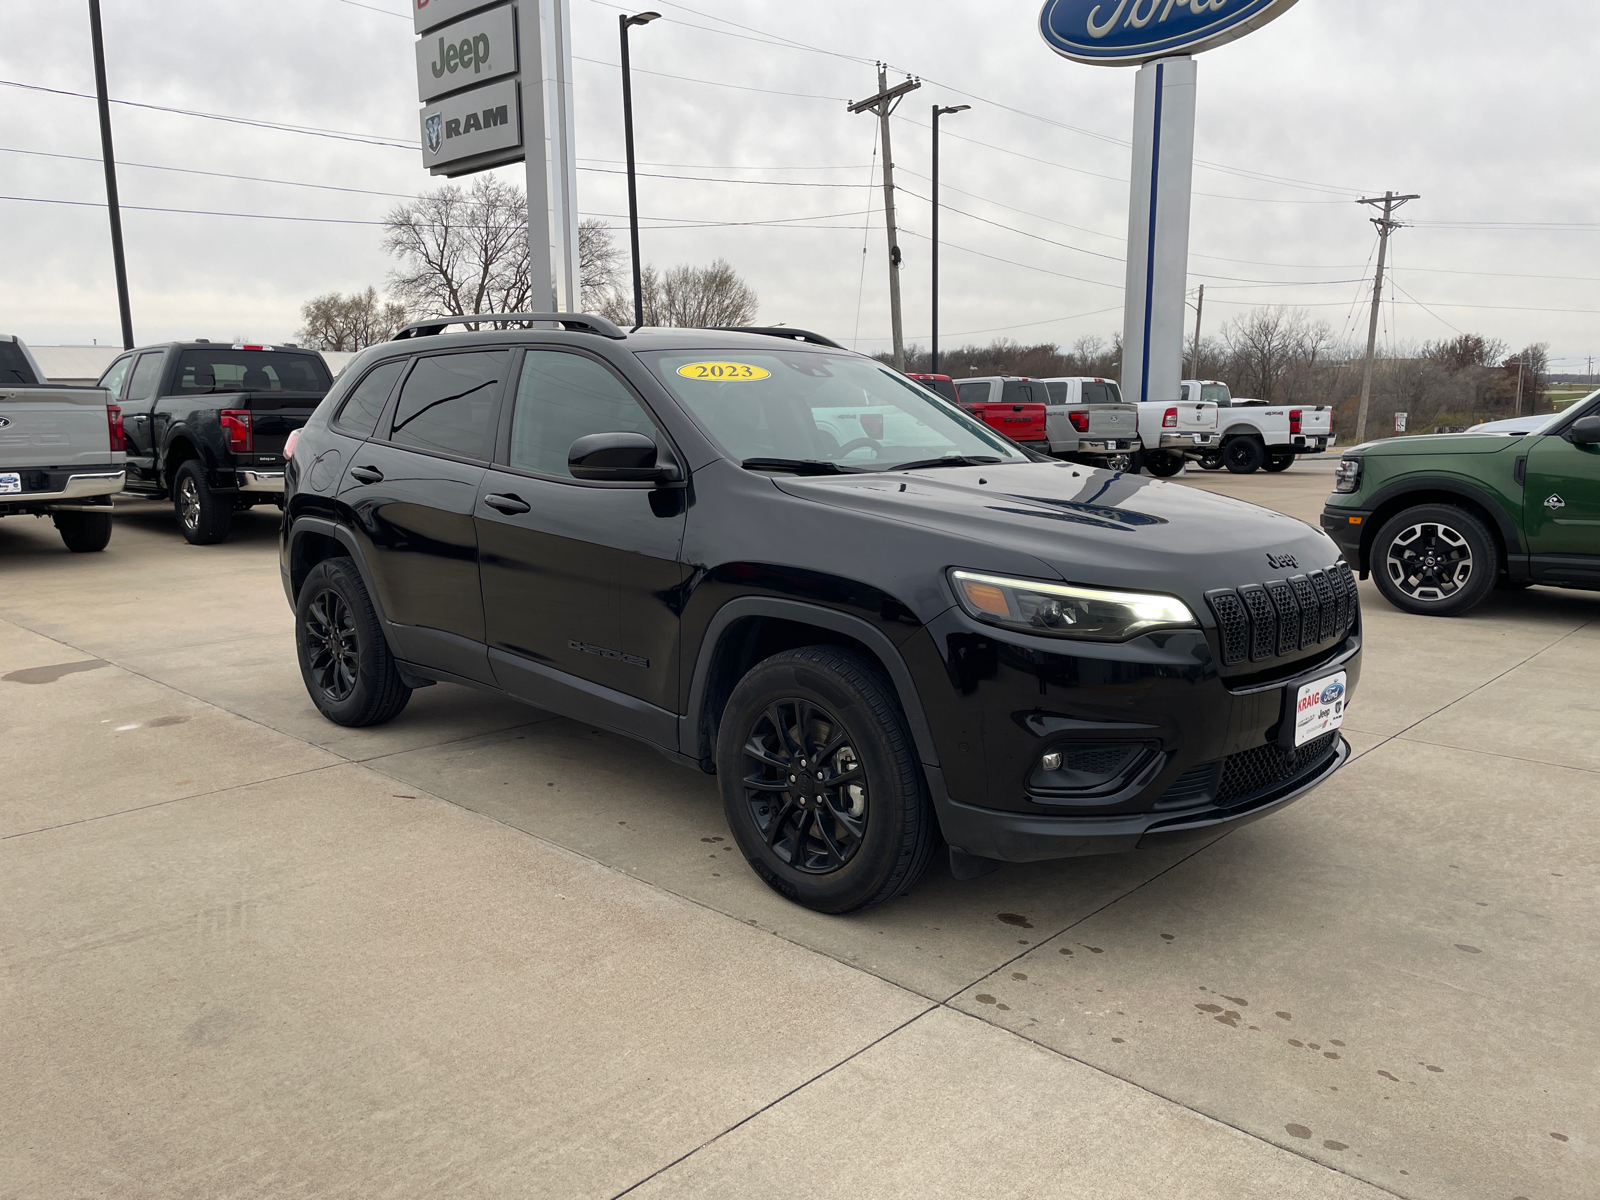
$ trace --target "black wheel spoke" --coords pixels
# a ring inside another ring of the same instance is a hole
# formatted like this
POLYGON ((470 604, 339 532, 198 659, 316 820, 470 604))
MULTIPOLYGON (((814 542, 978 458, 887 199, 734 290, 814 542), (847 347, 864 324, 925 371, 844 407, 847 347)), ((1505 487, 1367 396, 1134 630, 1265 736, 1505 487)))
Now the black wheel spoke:
POLYGON ((744 751, 746 756, 774 769, 786 772, 792 770, 789 760, 772 753, 762 746, 753 737, 745 744, 744 751))
POLYGON ((781 836, 784 827, 790 814, 794 811, 795 805, 792 800, 787 800, 779 812, 774 816, 770 825, 766 831, 766 842, 769 847, 774 847, 781 836))
POLYGON ((810 827, 816 815, 813 810, 802 808, 791 839, 791 865, 803 870, 807 864, 805 845, 810 827))
POLYGON ((744 777, 743 783, 747 787, 758 791, 779 793, 789 791, 794 785, 789 782, 787 776, 775 780, 763 779, 758 776, 753 775, 744 777))

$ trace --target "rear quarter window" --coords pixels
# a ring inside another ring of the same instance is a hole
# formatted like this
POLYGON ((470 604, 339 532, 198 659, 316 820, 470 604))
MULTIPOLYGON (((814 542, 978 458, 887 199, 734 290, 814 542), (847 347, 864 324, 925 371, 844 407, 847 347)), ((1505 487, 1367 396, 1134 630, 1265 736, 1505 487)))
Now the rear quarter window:
POLYGON ((332 423, 336 430, 367 439, 372 435, 395 384, 409 361, 403 358, 378 365, 357 384, 342 403, 332 423))

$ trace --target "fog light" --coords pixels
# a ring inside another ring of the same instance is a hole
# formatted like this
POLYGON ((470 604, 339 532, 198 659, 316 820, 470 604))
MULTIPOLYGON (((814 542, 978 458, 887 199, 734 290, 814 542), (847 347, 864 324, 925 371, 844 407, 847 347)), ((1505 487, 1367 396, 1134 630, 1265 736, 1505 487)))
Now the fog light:
POLYGON ((1062 754, 1059 752, 1051 752, 1044 755, 1041 760, 1042 767, 1047 771, 1054 771, 1059 769, 1062 764, 1062 754))

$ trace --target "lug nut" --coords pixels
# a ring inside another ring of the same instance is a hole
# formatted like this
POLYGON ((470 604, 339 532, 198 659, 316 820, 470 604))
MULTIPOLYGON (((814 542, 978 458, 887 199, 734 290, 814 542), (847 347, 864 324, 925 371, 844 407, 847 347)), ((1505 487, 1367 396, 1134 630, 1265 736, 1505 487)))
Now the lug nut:
POLYGON ((1048 771, 1053 771, 1059 769, 1062 764, 1062 754, 1059 752, 1051 752, 1044 755, 1041 760, 1041 764, 1044 769, 1048 771))

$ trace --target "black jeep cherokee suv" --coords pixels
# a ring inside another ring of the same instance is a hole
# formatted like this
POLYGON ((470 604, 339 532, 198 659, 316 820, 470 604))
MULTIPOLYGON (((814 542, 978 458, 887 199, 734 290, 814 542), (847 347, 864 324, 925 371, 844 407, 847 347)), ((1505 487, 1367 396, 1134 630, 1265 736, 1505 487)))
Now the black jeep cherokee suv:
POLYGON ((1337 729, 1360 669, 1360 620, 1353 577, 1329 539, 1300 521, 1223 497, 1138 476, 1041 459, 901 375, 818 336, 791 331, 622 330, 594 316, 543 314, 544 327, 442 335, 445 320, 421 323, 353 361, 290 449, 281 560, 304 680, 315 705, 334 722, 360 726, 394 718, 415 688, 438 680, 489 689, 648 742, 676 761, 718 775, 730 829, 755 872, 785 896, 828 913, 856 910, 906 892, 944 839, 960 877, 1012 862, 1122 851, 1210 833, 1278 809, 1330 776, 1350 754, 1337 729))

